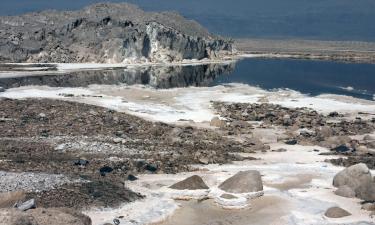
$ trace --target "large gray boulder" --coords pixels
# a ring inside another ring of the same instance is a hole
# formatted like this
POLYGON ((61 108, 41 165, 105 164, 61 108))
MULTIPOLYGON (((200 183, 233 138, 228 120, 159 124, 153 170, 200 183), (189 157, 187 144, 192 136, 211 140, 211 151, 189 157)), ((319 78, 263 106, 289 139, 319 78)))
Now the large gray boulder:
POLYGON ((340 186, 335 192, 335 194, 342 197, 351 198, 355 198, 356 195, 353 189, 350 187, 346 185, 342 185, 344 186, 340 186))
POLYGON ((205 183, 201 177, 197 175, 194 175, 171 186, 170 187, 171 189, 182 190, 194 190, 205 189, 209 189, 209 188, 205 183))
POLYGON ((348 216, 352 215, 351 214, 345 210, 339 207, 332 207, 326 210, 328 211, 325 212, 325 216, 331 218, 340 218, 348 216))
POLYGON ((361 163, 347 168, 337 174, 336 175, 333 180, 333 185, 339 188, 345 186, 346 189, 349 188, 353 190, 355 194, 355 196, 361 199, 370 201, 375 200, 375 184, 369 169, 365 164, 361 163))
POLYGON ((258 171, 252 170, 248 170, 250 171, 243 171, 239 172, 226 180, 221 184, 219 186, 220 189, 230 193, 241 193, 258 192, 263 190, 263 185, 261 177, 261 175, 258 171))
POLYGON ((177 61, 188 59, 216 58, 222 53, 232 51, 232 42, 211 34, 196 22, 187 20, 176 13, 168 12, 159 13, 145 12, 134 5, 123 3, 101 3, 95 4, 78 11, 68 11, 62 12, 52 10, 18 16, 8 16, 0 17, 0 62, 44 62, 75 63, 80 62, 119 63, 129 61, 150 61, 154 62, 177 61))

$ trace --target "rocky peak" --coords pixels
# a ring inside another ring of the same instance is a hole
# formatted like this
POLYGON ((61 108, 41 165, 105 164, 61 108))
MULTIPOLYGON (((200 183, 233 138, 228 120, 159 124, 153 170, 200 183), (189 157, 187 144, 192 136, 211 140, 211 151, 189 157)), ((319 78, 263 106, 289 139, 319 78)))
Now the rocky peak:
POLYGON ((134 5, 123 3, 99 3, 77 11, 56 11, 52 10, 9 17, 0 17, 0 62, 48 62, 65 63, 88 62, 106 63, 137 62, 163 62, 180 61, 186 59, 218 58, 223 53, 228 53, 232 51, 232 43, 210 33, 195 21, 187 20, 174 12, 164 12, 160 13, 146 12, 134 5))

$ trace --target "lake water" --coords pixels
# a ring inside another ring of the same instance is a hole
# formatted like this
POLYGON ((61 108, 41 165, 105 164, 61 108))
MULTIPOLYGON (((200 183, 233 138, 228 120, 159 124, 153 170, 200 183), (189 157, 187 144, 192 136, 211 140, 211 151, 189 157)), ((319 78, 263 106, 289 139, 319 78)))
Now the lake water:
MULTIPOLYGON (((231 37, 274 38, 293 38, 310 39, 375 41, 375 1, 371 0, 261 0, 238 0, 234 1, 220 0, 119 0, 111 0, 111 2, 128 2, 137 4, 144 9, 150 11, 172 10, 177 11, 186 17, 197 21, 206 27, 212 32, 231 37)), ((102 0, 78 0, 72 1, 50 0, 40 0, 36 1, 24 0, 1 0, 0 15, 14 15, 32 11, 39 11, 45 9, 54 9, 71 10, 79 9, 87 5, 98 2, 106 2, 102 0)))
POLYGON ((213 64, 193 66, 150 66, 146 67, 98 70, 92 70, 69 72, 58 74, 52 72, 48 74, 20 77, 0 78, 0 87, 7 88, 5 89, 30 85, 57 87, 86 87, 93 84, 102 85, 119 85, 123 84, 130 85, 140 84, 159 89, 164 89, 193 86, 202 87, 209 87, 234 83, 246 84, 268 90, 281 89, 291 89, 308 95, 315 96, 322 94, 334 94, 351 96, 362 99, 373 100, 375 92, 375 65, 371 64, 342 63, 338 62, 288 59, 271 59, 249 58, 228 64, 213 64))

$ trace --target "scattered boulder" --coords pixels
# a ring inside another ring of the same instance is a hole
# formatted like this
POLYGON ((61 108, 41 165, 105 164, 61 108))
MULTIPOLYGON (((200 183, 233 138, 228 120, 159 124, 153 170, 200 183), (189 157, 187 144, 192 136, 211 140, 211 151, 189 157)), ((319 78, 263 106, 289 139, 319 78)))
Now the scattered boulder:
POLYGON ((241 193, 258 192, 263 190, 263 185, 261 177, 259 171, 251 170, 247 171, 243 171, 239 172, 226 180, 221 184, 219 186, 220 189, 230 193, 241 193))
POLYGON ((146 165, 145 170, 152 172, 156 172, 158 170, 158 166, 155 164, 150 163, 146 165))
POLYGON ((368 211, 375 211, 375 203, 366 203, 362 205, 361 209, 368 211))
POLYGON ((195 175, 179 182, 170 186, 171 189, 182 190, 194 190, 205 189, 209 189, 209 188, 205 183, 201 177, 197 175, 195 175))
POLYGON ((103 166, 105 167, 101 167, 99 170, 99 171, 101 175, 101 176, 105 176, 107 173, 111 173, 113 170, 113 168, 108 166, 103 166))
POLYGON ((324 147, 330 148, 332 149, 338 147, 336 146, 345 145, 347 142, 348 144, 351 140, 351 138, 347 136, 330 136, 332 137, 327 136, 323 136, 325 140, 320 144, 324 147), (327 137, 329 138, 326 138, 327 137))
POLYGON ((120 224, 120 220, 116 218, 112 220, 114 221, 113 222, 115 225, 119 225, 120 224))
POLYGON ((89 163, 89 161, 84 159, 78 159, 73 161, 74 165, 79 166, 87 166, 89 163))
POLYGON ((131 174, 129 174, 127 178, 127 180, 132 181, 138 180, 138 179, 135 175, 131 174))
POLYGON ((356 150, 357 152, 361 154, 365 154, 369 153, 369 151, 367 147, 363 145, 361 145, 357 147, 356 150))
POLYGON ((224 120, 220 120, 220 118, 218 117, 214 117, 210 122, 210 126, 217 127, 223 127, 225 126, 225 122, 224 120))
POLYGON ((288 145, 296 145, 298 143, 297 140, 293 139, 289 139, 291 140, 286 140, 284 143, 288 145))
POLYGON ((320 136, 324 138, 331 137, 334 133, 334 132, 333 128, 332 128, 328 126, 322 126, 321 128, 316 131, 320 136))
POLYGON ((364 136, 363 140, 366 141, 375 141, 375 136, 367 135, 365 136, 364 136))
POLYGON ((333 186, 338 187, 346 186, 351 189, 355 192, 355 196, 361 199, 366 200, 375 200, 375 184, 373 180, 372 176, 366 164, 360 163, 347 168, 335 175, 333 182, 333 186))
POLYGON ((115 144, 122 143, 123 139, 121 138, 114 138, 113 141, 115 144))
POLYGON ((16 208, 22 211, 27 211, 27 210, 36 208, 36 204, 35 199, 31 199, 25 202, 20 204, 16 204, 16 208))
POLYGON ((209 159, 206 157, 201 157, 198 159, 199 163, 206 165, 209 164, 209 159))
POLYGON ((340 186, 335 192, 335 194, 342 197, 351 198, 355 198, 355 194, 356 195, 352 188, 348 187, 350 186, 344 185, 342 186, 340 186))
POLYGON ((332 207, 326 210, 328 211, 325 212, 325 216, 331 218, 340 218, 348 216, 352 215, 351 214, 345 210, 339 207, 332 207))
POLYGON ((252 132, 252 137, 254 140, 258 140, 262 143, 277 143, 278 139, 278 137, 274 130, 272 129, 254 129, 252 132))
POLYGON ((338 152, 339 153, 343 153, 351 151, 351 149, 345 145, 340 145, 336 147, 331 150, 338 152))
POLYGON ((335 117, 339 116, 339 113, 337 112, 332 112, 327 115, 330 117, 335 117))
POLYGON ((43 119, 47 117, 45 113, 39 113, 38 117, 39 119, 43 119))
POLYGON ((291 115, 284 115, 283 118, 283 125, 286 126, 292 126, 293 125, 293 121, 290 116, 291 115))

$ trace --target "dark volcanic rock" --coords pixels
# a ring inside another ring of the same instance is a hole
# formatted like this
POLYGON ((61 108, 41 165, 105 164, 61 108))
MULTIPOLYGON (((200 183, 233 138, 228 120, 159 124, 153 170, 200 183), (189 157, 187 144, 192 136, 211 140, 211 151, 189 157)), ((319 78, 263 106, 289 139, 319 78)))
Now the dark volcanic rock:
POLYGON ((345 152, 351 151, 352 150, 345 145, 341 145, 339 146, 334 148, 331 150, 342 153, 345 152))
POLYGON ((127 178, 127 180, 132 181, 138 180, 138 179, 135 175, 129 174, 127 178))
POLYGON ((299 142, 296 141, 298 140, 293 139, 285 141, 285 144, 290 145, 295 145, 299 142))
POLYGON ((108 173, 111 173, 113 170, 114 169, 108 166, 105 166, 101 168, 100 167, 99 171, 102 176, 104 176, 108 173))
POLYGON ((171 186, 170 187, 170 188, 180 190, 194 190, 205 189, 209 189, 209 188, 205 183, 200 176, 196 175, 195 175, 193 176, 192 176, 171 186))
POLYGON ((193 59, 214 58, 223 53, 232 52, 231 42, 212 35, 197 23, 186 19, 175 13, 167 12, 160 13, 146 12, 131 4, 120 3, 116 4, 108 3, 102 3, 87 7, 82 10, 61 12, 52 10, 18 16, 8 16, 0 17, 0 61, 7 62, 58 62, 62 63, 73 62, 82 62, 119 63, 125 60, 148 61, 158 62, 163 61, 180 61, 184 59, 193 59))

